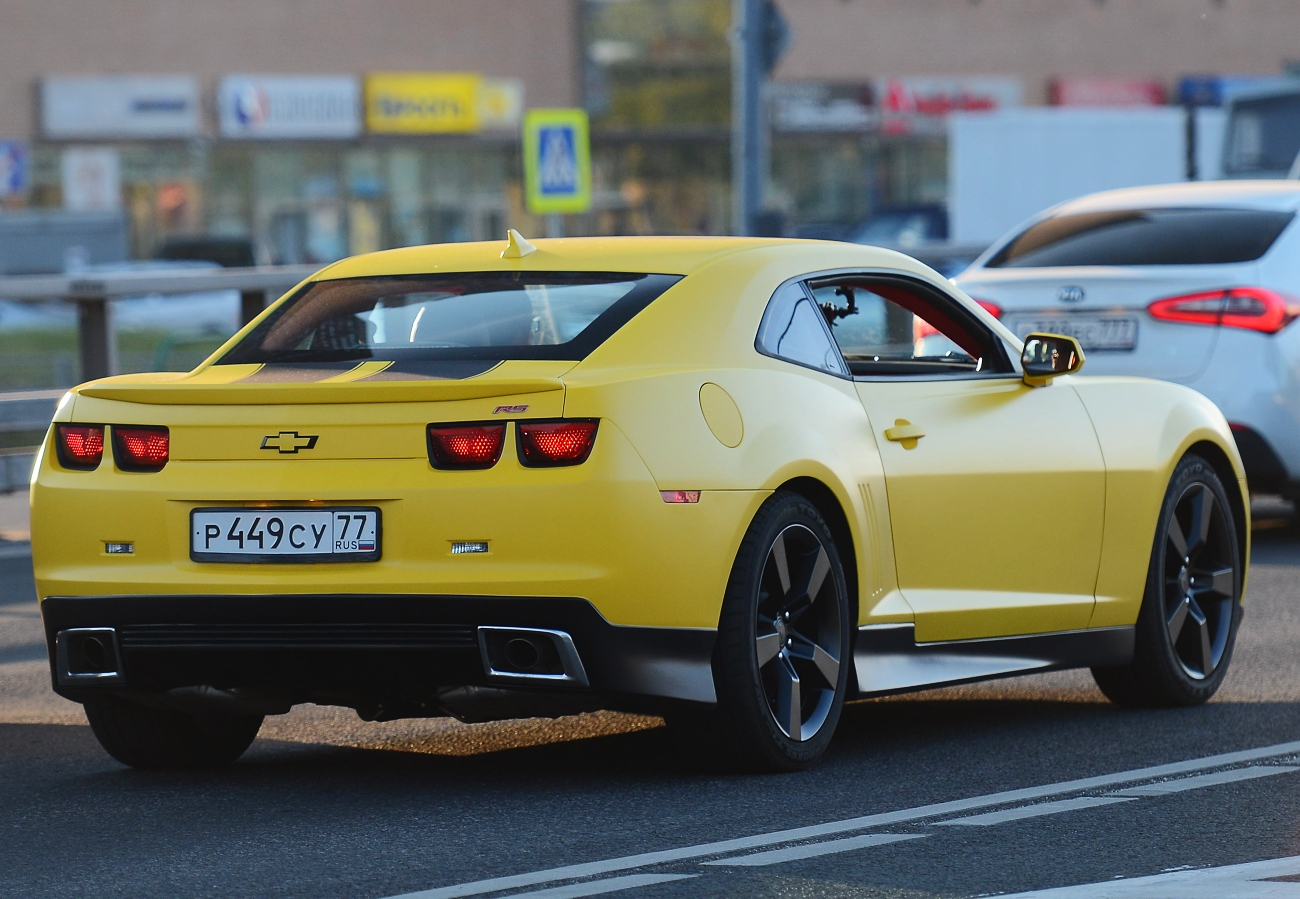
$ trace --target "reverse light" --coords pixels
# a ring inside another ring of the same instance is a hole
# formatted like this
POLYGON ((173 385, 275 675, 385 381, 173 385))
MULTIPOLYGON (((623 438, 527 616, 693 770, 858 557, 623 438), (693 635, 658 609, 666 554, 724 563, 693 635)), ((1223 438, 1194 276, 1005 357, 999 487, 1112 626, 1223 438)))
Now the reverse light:
POLYGON ((1219 325, 1253 330, 1271 334, 1276 333, 1300 315, 1300 300, 1264 288, 1252 287, 1240 287, 1178 296, 1157 300, 1148 305, 1147 312, 1158 320, 1192 324, 1219 325))
POLYGON ((460 470, 484 469, 491 468, 499 460, 504 443, 506 426, 504 422, 481 424, 429 425, 427 431, 429 458, 434 468, 460 470))
POLYGON ((56 437, 56 449, 59 462, 63 468, 77 470, 94 470, 101 463, 104 446, 104 425, 86 425, 58 424, 55 429, 56 437))
POLYGON ((558 420, 560 421, 518 423, 518 451, 521 464, 530 467, 555 467, 581 464, 587 459, 593 447, 598 425, 598 420, 558 420))
MULTIPOLYGON (((919 340, 928 337, 940 335, 938 330, 917 315, 914 319, 914 340, 919 340)), ((1000 319, 1003 310, 998 304, 985 300, 976 299, 975 302, 994 317, 1000 319)))
POLYGON ((165 427, 134 427, 113 425, 112 430, 114 457, 117 467, 125 471, 158 471, 165 467, 169 459, 169 430, 165 427))

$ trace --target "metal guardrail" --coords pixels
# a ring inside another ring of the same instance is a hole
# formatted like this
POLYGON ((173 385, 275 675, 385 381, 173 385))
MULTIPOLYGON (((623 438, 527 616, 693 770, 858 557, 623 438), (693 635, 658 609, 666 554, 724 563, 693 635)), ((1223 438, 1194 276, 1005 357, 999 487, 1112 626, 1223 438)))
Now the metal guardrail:
MULTIPOLYGON (((65 390, 41 390, 0 393, 0 434, 30 432, 44 434, 65 390)), ((0 449, 0 495, 27 490, 36 453, 30 446, 11 449, 0 449)))
POLYGON ((176 294, 221 290, 238 290, 241 294, 241 320, 246 323, 262 311, 269 295, 277 296, 318 270, 318 266, 267 266, 267 267, 136 272, 20 276, 0 277, 0 299, 21 302, 38 302, 62 299, 76 304, 78 312, 78 337, 82 380, 90 380, 116 373, 116 350, 109 314, 109 299, 146 294, 176 294))

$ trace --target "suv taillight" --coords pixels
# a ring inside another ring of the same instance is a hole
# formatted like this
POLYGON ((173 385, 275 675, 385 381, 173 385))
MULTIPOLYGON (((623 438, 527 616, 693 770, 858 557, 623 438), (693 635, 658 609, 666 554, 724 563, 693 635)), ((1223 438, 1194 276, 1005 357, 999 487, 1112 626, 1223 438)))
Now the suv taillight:
POLYGON ((125 471, 158 471, 165 467, 169 459, 169 430, 165 427, 150 427, 118 426, 114 425, 111 429, 112 433, 114 456, 117 467, 125 471))
POLYGON ((440 469, 485 469, 493 467, 500 457, 504 443, 506 424, 502 423, 442 425, 429 425, 427 431, 429 458, 433 467, 440 469))
POLYGON ((64 468, 76 470, 93 470, 98 467, 102 459, 104 444, 104 425, 89 425, 57 424, 55 428, 57 454, 60 465, 64 468))
POLYGON ((1276 333, 1300 315, 1300 300, 1264 288, 1252 287, 1239 287, 1230 289, 1197 293, 1156 300, 1147 307, 1149 314, 1159 320, 1193 324, 1218 325, 1248 329, 1270 334, 1276 333))
POLYGON ((587 459, 593 447, 598 425, 598 420, 556 420, 558 421, 518 423, 518 453, 520 462, 527 467, 557 467, 581 464, 587 459))

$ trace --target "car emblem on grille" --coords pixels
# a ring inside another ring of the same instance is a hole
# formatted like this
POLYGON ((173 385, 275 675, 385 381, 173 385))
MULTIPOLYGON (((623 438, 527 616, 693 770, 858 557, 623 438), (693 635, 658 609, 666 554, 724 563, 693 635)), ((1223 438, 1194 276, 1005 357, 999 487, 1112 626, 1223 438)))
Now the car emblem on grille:
POLYGON ((1057 292, 1057 299, 1062 302, 1067 303, 1077 303, 1082 301, 1085 297, 1085 292, 1083 288, 1079 286, 1072 285, 1059 288, 1057 292))
POLYGON ((314 448, 318 439, 318 435, 300 435, 295 431, 281 431, 276 435, 271 435, 264 437, 261 443, 261 450, 275 450, 282 454, 295 454, 304 449, 309 450, 314 448))

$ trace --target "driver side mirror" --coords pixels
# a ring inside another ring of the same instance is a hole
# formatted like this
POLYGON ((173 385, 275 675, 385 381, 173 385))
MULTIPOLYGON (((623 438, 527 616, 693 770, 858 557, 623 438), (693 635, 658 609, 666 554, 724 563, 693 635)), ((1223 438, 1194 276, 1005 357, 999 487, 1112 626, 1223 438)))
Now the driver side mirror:
POLYGON ((1082 368, 1085 358, 1082 348, 1075 338, 1056 334, 1034 333, 1025 338, 1021 359, 1024 383, 1034 387, 1046 386, 1054 377, 1076 373, 1082 368))

